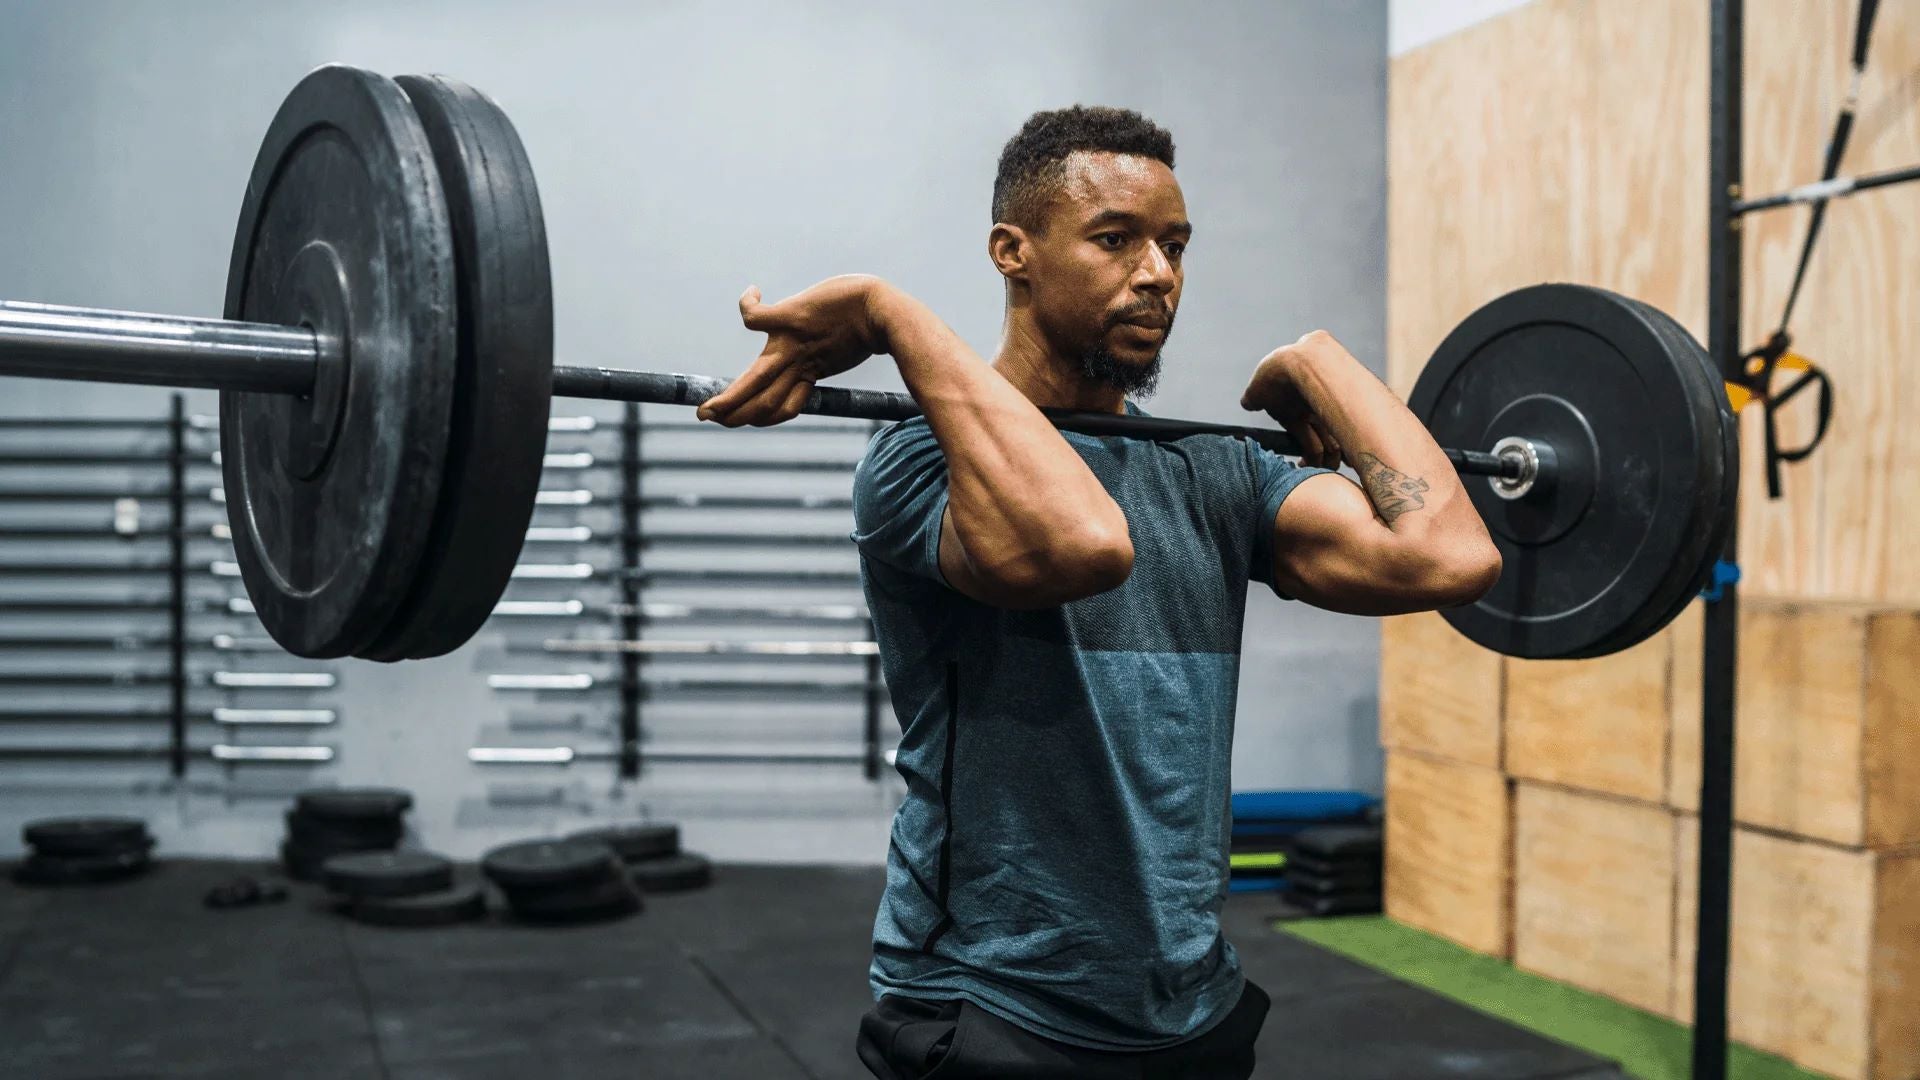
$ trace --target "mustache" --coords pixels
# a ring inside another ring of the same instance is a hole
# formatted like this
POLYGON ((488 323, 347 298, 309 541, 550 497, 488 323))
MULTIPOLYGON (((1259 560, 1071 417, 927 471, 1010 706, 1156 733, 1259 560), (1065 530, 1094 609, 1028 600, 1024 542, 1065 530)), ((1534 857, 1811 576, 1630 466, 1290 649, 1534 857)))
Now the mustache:
POLYGON ((1123 323, 1139 320, 1155 321, 1165 323, 1170 330, 1174 318, 1174 313, 1169 305, 1149 301, 1141 304, 1132 305, 1115 313, 1107 319, 1107 328, 1123 323))

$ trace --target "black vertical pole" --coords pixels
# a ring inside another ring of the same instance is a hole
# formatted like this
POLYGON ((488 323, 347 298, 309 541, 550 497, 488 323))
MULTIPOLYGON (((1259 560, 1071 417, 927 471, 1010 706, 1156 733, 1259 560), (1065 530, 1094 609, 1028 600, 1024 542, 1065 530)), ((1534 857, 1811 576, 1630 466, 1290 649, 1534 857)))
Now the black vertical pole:
POLYGON ((170 433, 170 625, 171 699, 170 766, 172 776, 184 777, 187 759, 186 589, 186 418, 183 394, 175 393, 171 396, 170 433))
MULTIPOLYGON (((1737 652, 1738 590, 1732 582, 1717 587, 1706 606, 1704 638, 1697 923, 1692 1068, 1693 1080, 1721 1080, 1726 1076, 1728 975, 1733 819, 1735 683, 1737 652)), ((1742 234, 1740 217, 1732 210, 1742 186, 1743 0, 1711 0, 1710 163, 1708 347, 1726 381, 1745 383, 1740 356, 1742 234)), ((1737 501, 1735 524, 1728 532, 1722 559, 1728 567, 1737 567, 1737 501)))
MULTIPOLYGON (((639 566, 641 547, 640 536, 641 482, 640 458, 641 416, 638 404, 627 403, 622 422, 620 546, 622 567, 639 566)), ((640 654, 628 652, 621 655, 621 691, 619 775, 626 779, 638 778, 640 766, 640 654)), ((637 640, 641 633, 641 620, 638 613, 639 585, 636 576, 623 575, 621 589, 626 612, 621 619, 621 637, 626 640, 637 640)))
MULTIPOLYGON (((881 671, 878 654, 868 656, 864 666, 867 686, 863 698, 865 706, 864 726, 865 734, 865 776, 870 781, 877 781, 881 775, 882 759, 880 745, 880 701, 878 687, 881 671)), ((867 641, 878 641, 870 607, 865 624, 867 641)), ((877 421, 870 426, 877 432, 883 424, 877 421)))

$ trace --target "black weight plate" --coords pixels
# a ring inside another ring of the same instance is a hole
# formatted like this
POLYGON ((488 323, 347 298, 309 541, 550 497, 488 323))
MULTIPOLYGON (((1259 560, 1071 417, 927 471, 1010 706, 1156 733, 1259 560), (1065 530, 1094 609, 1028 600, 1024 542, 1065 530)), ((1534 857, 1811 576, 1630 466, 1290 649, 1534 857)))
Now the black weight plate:
POLYGON ((378 660, 432 657, 453 651, 479 630, 508 584, 533 512, 543 462, 552 384, 552 298, 544 223, 532 168, 513 126, 499 107, 473 88, 441 76, 404 76, 397 79, 419 115, 439 169, 452 223, 460 320, 447 465, 422 570, 386 632, 357 655, 378 660))
POLYGON ((398 845, 404 834, 404 827, 398 819, 322 819, 309 817, 295 810, 285 812, 288 839, 305 847, 337 853, 391 849, 398 845))
POLYGON ((1381 858, 1383 830, 1376 826, 1315 826, 1301 831, 1290 839, 1286 850, 1324 860, 1367 859, 1376 862, 1381 858))
POLYGON ((1724 551, 1726 539, 1737 518, 1740 476, 1740 437, 1739 420, 1728 399, 1723 375, 1717 370, 1710 356, 1676 319, 1644 303, 1642 307, 1666 327, 1670 337, 1700 352, 1709 391, 1713 398, 1715 418, 1721 429, 1722 449, 1721 505, 1712 529, 1703 538, 1697 584, 1692 590, 1680 596, 1674 606, 1655 624, 1656 631, 1677 618, 1711 580, 1712 568, 1724 551))
POLYGON ((14 871, 14 879, 21 884, 48 885, 92 884, 123 880, 144 874, 152 864, 144 849, 113 854, 59 856, 40 854, 29 855, 14 871))
POLYGON ((402 897, 452 889, 452 862, 442 857, 423 852, 362 852, 336 855, 326 858, 321 867, 321 882, 331 891, 349 897, 402 897))
POLYGON ((712 877, 711 863, 704 856, 689 853, 634 863, 628 868, 636 885, 645 893, 661 893, 691 890, 708 885, 712 877))
POLYGON ((327 658, 351 655, 385 629, 419 570, 427 540, 443 471, 458 340, 454 258, 445 199, 424 131, 405 94, 389 78, 331 64, 309 74, 289 93, 269 127, 247 186, 232 255, 224 313, 227 318, 306 326, 343 348, 344 361, 321 364, 309 396, 222 392, 220 439, 229 522, 246 590, 270 636, 295 656, 327 658))
POLYGON ((511 910, 517 917, 531 921, 548 922, 584 921, 634 913, 643 908, 642 897, 635 885, 623 876, 616 875, 591 885, 564 888, 528 889, 502 889, 511 910))
POLYGON ((342 852, 310 847, 289 839, 282 841, 279 851, 283 867, 292 879, 305 882, 316 882, 320 880, 322 865, 326 859, 342 852))
POLYGON ((40 854, 81 856, 120 853, 133 850, 146 851, 154 845, 143 819, 101 816, 47 819, 27 823, 22 830, 22 840, 40 854))
POLYGON ((601 843, 612 849, 623 861, 633 862, 678 854, 681 847, 678 825, 662 823, 615 825, 585 830, 569 835, 566 839, 601 843))
POLYGON ((593 884, 619 876, 621 864, 602 843, 567 840, 536 840, 509 844, 486 853, 480 864, 484 874, 502 889, 556 887, 593 884))
POLYGON ((1551 441, 1562 465, 1557 478, 1521 500, 1501 500, 1484 478, 1469 477, 1465 486, 1506 561, 1501 579, 1481 601, 1441 612, 1458 631, 1487 648, 1528 659, 1591 656, 1628 647, 1657 630, 1659 619, 1697 589, 1699 536, 1715 527, 1724 495, 1723 442, 1697 350, 1682 349, 1636 302, 1595 287, 1555 284, 1526 288, 1496 299, 1472 314, 1443 341, 1417 383, 1408 403, 1442 445, 1487 450, 1508 434, 1551 441))
POLYGON ((370 787, 352 788, 317 788, 299 792, 295 798, 295 809, 305 816, 316 819, 364 820, 394 820, 413 805, 411 793, 399 789, 370 787))
POLYGON ((347 914, 358 921, 376 925, 403 927, 447 926, 484 917, 487 910, 483 888, 477 885, 465 885, 443 890, 402 897, 359 897, 346 907, 347 914))

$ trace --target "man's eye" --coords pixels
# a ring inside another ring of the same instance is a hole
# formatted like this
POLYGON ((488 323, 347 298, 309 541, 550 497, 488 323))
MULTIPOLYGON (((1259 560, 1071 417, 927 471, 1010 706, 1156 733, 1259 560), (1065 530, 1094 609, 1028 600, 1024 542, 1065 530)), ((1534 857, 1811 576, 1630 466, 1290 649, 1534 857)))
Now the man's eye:
POLYGON ((1110 239, 1115 242, 1107 246, 1114 247, 1124 245, 1126 239, 1125 234, 1114 232, 1106 233, 1097 238, 1103 242, 1110 239))
POLYGON ((1184 253, 1185 245, 1179 242, 1171 242, 1164 246, 1170 258, 1178 258, 1184 253))

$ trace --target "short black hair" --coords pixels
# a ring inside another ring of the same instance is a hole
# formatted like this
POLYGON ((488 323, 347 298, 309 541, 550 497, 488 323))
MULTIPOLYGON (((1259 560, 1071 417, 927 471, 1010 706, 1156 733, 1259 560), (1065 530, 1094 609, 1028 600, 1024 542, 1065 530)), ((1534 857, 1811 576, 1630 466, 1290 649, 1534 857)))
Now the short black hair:
POLYGON ((1002 149, 993 191, 992 210, 994 223, 1004 222, 1035 232, 1044 231, 1046 211, 1064 186, 1067 174, 1064 162, 1078 151, 1105 152, 1152 158, 1173 169, 1176 149, 1170 133, 1134 110, 1104 106, 1077 106, 1034 113, 1002 149))

